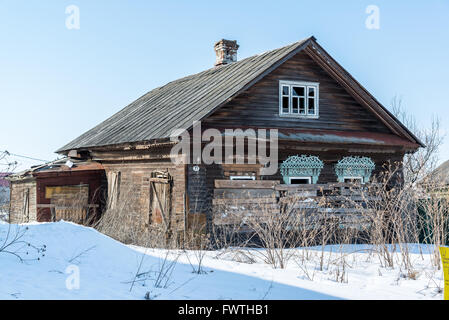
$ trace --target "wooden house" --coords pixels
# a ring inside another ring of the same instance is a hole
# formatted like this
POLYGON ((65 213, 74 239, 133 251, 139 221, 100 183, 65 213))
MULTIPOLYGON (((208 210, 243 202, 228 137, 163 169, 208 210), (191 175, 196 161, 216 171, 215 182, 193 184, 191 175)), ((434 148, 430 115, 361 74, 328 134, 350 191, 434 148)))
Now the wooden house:
POLYGON ((237 41, 220 40, 215 45, 217 60, 211 69, 171 82, 147 93, 95 127, 59 149, 57 153, 75 159, 100 163, 106 174, 109 202, 117 202, 130 191, 139 198, 128 208, 135 213, 135 224, 144 230, 154 225, 161 225, 176 234, 185 230, 193 216, 213 224, 212 208, 219 198, 244 189, 249 197, 264 195, 276 202, 283 186, 299 184, 324 184, 357 181, 368 183, 387 161, 401 162, 405 154, 415 151, 424 145, 319 45, 313 36, 301 41, 237 61, 237 41), (261 165, 252 163, 188 163, 174 160, 179 156, 170 153, 177 141, 170 138, 177 127, 193 132, 195 122, 201 122, 201 130, 215 129, 224 135, 225 129, 276 129, 278 133, 278 171, 269 175, 260 174, 261 165))

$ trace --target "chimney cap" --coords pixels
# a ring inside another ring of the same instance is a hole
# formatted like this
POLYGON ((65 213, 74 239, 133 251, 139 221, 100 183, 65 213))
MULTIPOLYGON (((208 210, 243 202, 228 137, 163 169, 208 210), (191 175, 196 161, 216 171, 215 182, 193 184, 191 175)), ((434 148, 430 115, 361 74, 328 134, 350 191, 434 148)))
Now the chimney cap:
POLYGON ((239 46, 237 43, 237 40, 232 40, 224 39, 225 38, 221 39, 216 42, 215 42, 214 46, 216 46, 220 44, 224 44, 230 46, 235 46, 237 50, 239 46))

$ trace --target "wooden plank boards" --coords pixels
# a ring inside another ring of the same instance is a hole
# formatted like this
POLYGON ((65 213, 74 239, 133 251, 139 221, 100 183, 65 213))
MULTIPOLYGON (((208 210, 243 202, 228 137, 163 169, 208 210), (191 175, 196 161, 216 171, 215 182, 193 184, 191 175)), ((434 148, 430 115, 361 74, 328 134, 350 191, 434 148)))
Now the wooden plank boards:
POLYGON ((69 205, 71 206, 65 205, 47 204, 37 204, 36 207, 39 208, 55 208, 59 209, 78 208, 97 208, 100 206, 97 204, 79 205, 69 205))
POLYGON ((360 187, 345 183, 338 183, 294 186, 288 185, 281 185, 277 182, 258 184, 253 181, 231 181, 215 180, 215 186, 223 187, 214 189, 214 199, 212 200, 214 217, 214 223, 221 225, 242 223, 246 215, 263 219, 271 215, 279 214, 283 211, 306 215, 308 220, 314 223, 319 223, 323 219, 333 219, 340 225, 351 225, 360 227, 369 216, 370 210, 366 208, 366 204, 381 200, 374 195, 362 195, 360 187), (242 183, 250 182, 258 188, 243 188, 242 183), (269 187, 264 189, 263 186, 269 187))
POLYGON ((222 180, 216 179, 214 185, 215 183, 215 188, 220 189, 230 188, 233 189, 274 189, 275 185, 279 185, 280 181, 278 180, 222 180))
POLYGON ((214 189, 214 197, 217 198, 227 199, 256 198, 275 198, 280 195, 277 191, 268 189, 214 189))

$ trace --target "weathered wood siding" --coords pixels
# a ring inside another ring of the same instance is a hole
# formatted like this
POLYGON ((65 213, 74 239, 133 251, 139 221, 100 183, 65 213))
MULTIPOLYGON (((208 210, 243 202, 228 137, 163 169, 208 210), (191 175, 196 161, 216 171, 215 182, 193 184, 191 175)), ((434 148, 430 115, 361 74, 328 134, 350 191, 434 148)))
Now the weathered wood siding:
MULTIPOLYGON (((161 227, 160 223, 156 224, 150 215, 151 211, 150 204, 151 195, 150 180, 152 172, 159 171, 164 171, 169 173, 173 180, 172 184, 170 216, 170 231, 174 234, 183 232, 184 228, 184 197, 186 181, 185 165, 177 165, 169 161, 134 161, 132 162, 116 162, 102 163, 109 178, 109 172, 120 172, 120 196, 118 201, 118 205, 125 199, 133 199, 127 203, 123 211, 123 215, 129 215, 129 217, 123 217, 123 221, 131 221, 131 224, 125 226, 131 232, 135 232, 142 237, 136 242, 145 243, 144 237, 149 228, 156 227, 161 227)), ((106 210, 105 214, 109 214, 106 210)))
POLYGON ((214 113, 207 119, 203 121, 203 125, 218 128, 249 127, 315 129, 349 131, 371 131, 385 133, 392 133, 389 129, 369 111, 358 103, 355 99, 306 54, 302 52, 286 62, 267 76, 214 113), (279 80, 319 82, 319 119, 309 119, 279 117, 279 80))
POLYGON ((23 223, 32 221, 36 221, 36 181, 33 179, 27 179, 29 180, 17 181, 12 181, 11 184, 10 212, 10 223, 23 223), (28 195, 28 201, 25 200, 27 193, 28 195))

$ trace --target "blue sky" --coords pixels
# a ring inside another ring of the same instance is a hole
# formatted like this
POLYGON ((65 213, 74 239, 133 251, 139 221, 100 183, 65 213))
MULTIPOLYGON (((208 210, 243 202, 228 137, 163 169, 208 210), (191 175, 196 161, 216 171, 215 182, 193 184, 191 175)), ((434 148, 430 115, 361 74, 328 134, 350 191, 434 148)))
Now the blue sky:
MULTIPOLYGON (((0 120, 0 150, 47 160, 56 158, 55 150, 116 112, 149 90, 186 75, 198 72, 213 66, 215 55, 213 49, 214 42, 222 38, 237 40, 240 45, 239 59, 282 46, 314 34, 320 44, 381 102, 388 107, 394 95, 402 96, 404 106, 424 127, 429 126, 432 115, 440 116, 443 128, 448 127, 449 105, 447 98, 449 66, 449 1, 349 1, 139 1, 97 0, 75 1, 0 0, 0 120), (364 26, 368 15, 365 11, 368 5, 377 5, 380 11, 380 30, 369 30, 364 26), (80 30, 66 29, 66 8, 71 4, 80 8, 80 30)), ((441 151, 441 160, 449 159, 449 136, 441 151)), ((38 162, 17 158, 22 164, 22 168, 38 162)))

